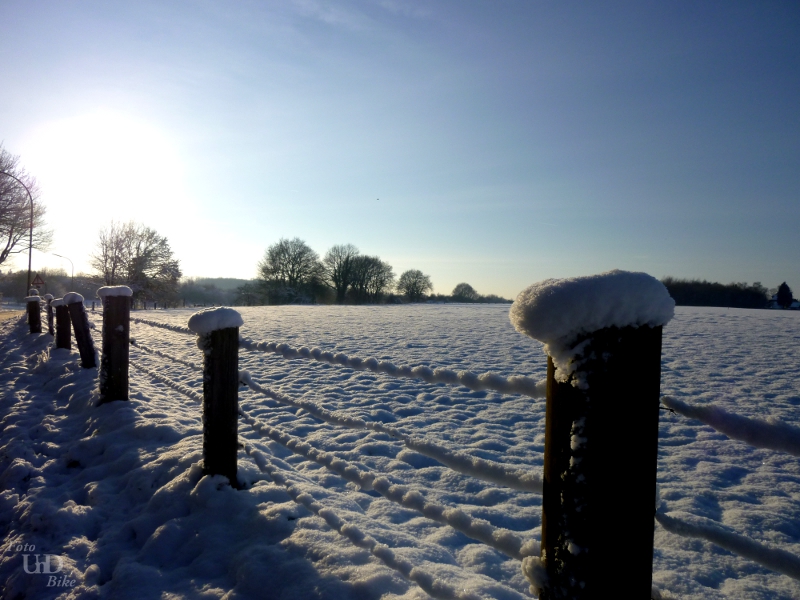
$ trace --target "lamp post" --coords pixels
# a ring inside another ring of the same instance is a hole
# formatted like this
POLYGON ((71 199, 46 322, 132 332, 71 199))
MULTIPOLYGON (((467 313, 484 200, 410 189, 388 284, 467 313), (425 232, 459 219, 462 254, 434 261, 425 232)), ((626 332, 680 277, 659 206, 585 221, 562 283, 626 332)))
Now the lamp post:
POLYGON ((27 284, 24 296, 28 296, 31 284, 31 274, 32 252, 32 236, 34 217, 33 199, 29 188, 17 177, 6 171, 0 171, 0 173, 13 179, 23 187, 29 196, 30 202, 30 217, 29 240, 29 260, 28 269, 27 284))
POLYGON ((72 273, 71 278, 71 291, 74 291, 74 265, 72 261, 68 257, 60 255, 61 254, 51 253, 55 256, 68 260, 71 264, 72 273))

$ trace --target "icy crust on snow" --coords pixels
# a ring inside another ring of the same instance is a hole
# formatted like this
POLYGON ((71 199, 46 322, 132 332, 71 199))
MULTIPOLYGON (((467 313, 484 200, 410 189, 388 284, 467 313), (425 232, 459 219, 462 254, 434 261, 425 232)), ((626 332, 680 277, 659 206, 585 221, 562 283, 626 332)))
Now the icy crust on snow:
MULTIPOLYGON (((556 379, 566 382, 578 365, 570 364, 584 349, 585 342, 576 345, 576 341, 582 336, 602 329, 646 326, 653 327, 664 325, 673 318, 675 303, 662 283, 646 273, 614 270, 603 274, 563 279, 549 279, 532 285, 520 293, 510 309, 509 319, 516 330, 545 344, 545 352, 552 357, 557 370, 556 379)), ((585 381, 579 377, 573 383, 577 387, 586 388, 585 381)))
POLYGON ((63 300, 65 304, 84 303, 84 297, 80 294, 76 292, 71 292, 64 295, 63 300))
POLYGON ((239 312, 231 308, 223 307, 212 308, 197 312, 191 316, 188 322, 188 326, 190 330, 199 335, 204 335, 216 330, 238 327, 243 326, 243 321, 239 312))
POLYGON ((132 297, 132 291, 130 287, 120 285, 122 286, 106 286, 102 287, 97 290, 97 297, 102 298, 109 296, 113 296, 132 297))

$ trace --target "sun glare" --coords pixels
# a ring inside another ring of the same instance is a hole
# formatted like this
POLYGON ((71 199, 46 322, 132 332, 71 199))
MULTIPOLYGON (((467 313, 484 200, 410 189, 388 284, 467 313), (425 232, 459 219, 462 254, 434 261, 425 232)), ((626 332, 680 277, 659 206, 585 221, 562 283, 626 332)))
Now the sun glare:
POLYGON ((182 164, 174 145, 166 134, 147 122, 113 111, 101 110, 92 113, 48 123, 35 131, 21 152, 25 166, 39 181, 47 211, 47 221, 55 230, 55 245, 64 250, 65 245, 81 247, 77 251, 87 256, 96 241, 97 231, 113 219, 119 221, 132 219, 143 222, 157 230, 174 221, 186 203, 182 164))

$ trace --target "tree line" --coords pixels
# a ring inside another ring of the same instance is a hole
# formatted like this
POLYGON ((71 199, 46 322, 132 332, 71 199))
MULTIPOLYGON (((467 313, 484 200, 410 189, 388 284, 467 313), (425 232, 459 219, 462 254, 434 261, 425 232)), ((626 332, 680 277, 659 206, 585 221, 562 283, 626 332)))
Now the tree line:
POLYGON ((420 302, 433 288, 430 277, 416 269, 407 270, 396 278, 393 267, 379 257, 361 254, 357 247, 351 244, 334 245, 322 257, 300 238, 287 239, 283 238, 268 247, 257 266, 256 280, 239 288, 239 302, 244 305, 310 303, 336 303, 362 304, 398 301, 400 297, 412 302, 420 302))
POLYGON ((665 277, 662 282, 677 305, 690 306, 707 306, 741 308, 765 308, 771 296, 777 296, 777 304, 785 308, 790 307, 792 300, 792 292, 788 285, 784 282, 777 288, 769 290, 758 281, 750 285, 744 282, 724 284, 695 279, 682 279, 671 277, 665 277))

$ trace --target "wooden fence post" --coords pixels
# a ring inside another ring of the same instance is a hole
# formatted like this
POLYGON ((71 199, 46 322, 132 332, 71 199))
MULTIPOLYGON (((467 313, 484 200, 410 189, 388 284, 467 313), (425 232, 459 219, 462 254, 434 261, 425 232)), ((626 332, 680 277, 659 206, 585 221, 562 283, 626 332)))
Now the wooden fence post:
POLYGON ((562 280, 548 280, 531 286, 520 294, 509 313, 516 330, 544 342, 548 356, 541 557, 523 560, 523 570, 542 600, 589 600, 609 595, 615 598, 649 598, 651 593, 658 438, 662 328, 674 315, 674 302, 662 283, 647 274, 613 271, 599 275, 562 280))
POLYGON ((53 336, 55 335, 54 328, 54 315, 52 305, 53 298, 52 294, 47 293, 44 297, 46 301, 46 311, 48 326, 48 331, 49 335, 53 336))
POLYGON ((127 286, 108 286, 99 288, 97 295, 101 300, 103 307, 102 353, 99 379, 100 383, 100 403, 129 399, 129 355, 130 333, 130 299, 133 291, 127 286))
POLYGON ((76 292, 71 292, 65 295, 63 299, 68 308, 81 360, 81 366, 84 368, 92 368, 97 366, 96 361, 94 344, 91 336, 89 323, 84 304, 84 297, 76 292))
POLYGON ((29 333, 42 333, 41 314, 41 299, 35 289, 29 290, 36 293, 26 297, 27 314, 29 326, 29 333))
POLYGON ((56 323, 56 329, 55 348, 71 350, 71 327, 69 310, 62 297, 51 301, 51 308, 55 309, 56 323))
POLYGON ((541 600, 568 598, 576 600, 601 597, 603 590, 612 590, 616 598, 648 597, 651 588, 657 463, 661 344, 662 327, 604 328, 577 342, 586 344, 577 360, 581 361, 581 376, 589 387, 585 390, 573 385, 573 376, 567 382, 557 381, 553 359, 548 357, 542 538, 542 555, 548 575, 548 585, 540 595, 541 600), (624 576, 619 572, 624 562, 624 576))
POLYGON ((239 327, 243 324, 241 314, 230 308, 216 308, 195 313, 189 320, 188 327, 199 336, 198 345, 204 350, 203 401, 204 443, 204 474, 225 475, 233 487, 237 487, 238 419, 238 389, 239 385, 238 368, 239 327))

